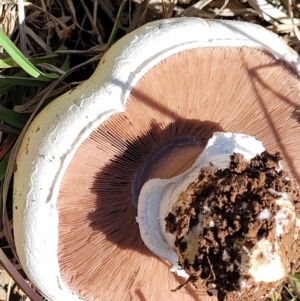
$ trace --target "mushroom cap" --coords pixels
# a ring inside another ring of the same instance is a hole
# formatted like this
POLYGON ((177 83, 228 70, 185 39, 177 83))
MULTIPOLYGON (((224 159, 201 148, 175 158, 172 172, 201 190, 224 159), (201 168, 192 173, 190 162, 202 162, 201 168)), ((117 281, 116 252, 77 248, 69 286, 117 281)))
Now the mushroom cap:
MULTIPOLYGON (((119 282, 132 280, 133 291, 127 285, 127 290, 134 300, 149 298, 154 301, 164 289, 159 280, 170 278, 166 291, 177 281, 169 272, 166 264, 147 251, 142 245, 136 226, 124 223, 136 235, 129 245, 110 241, 109 246, 94 248, 97 236, 105 238, 105 232, 93 227, 91 219, 83 230, 79 220, 86 215, 102 218, 109 229, 110 218, 105 220, 105 215, 115 211, 109 206, 99 209, 99 190, 105 197, 120 196, 126 192, 126 198, 131 196, 130 181, 126 180, 126 189, 122 185, 122 178, 118 184, 110 182, 110 191, 97 181, 106 181, 114 171, 120 171, 122 177, 131 176, 143 163, 133 164, 130 170, 122 170, 124 154, 130 155, 128 161, 134 163, 135 153, 125 151, 137 145, 144 151, 142 159, 147 158, 156 147, 167 139, 189 135, 203 138, 204 143, 217 130, 244 132, 262 140, 269 152, 280 148, 286 160, 285 167, 299 181, 300 156, 294 142, 300 139, 299 122, 299 82, 297 76, 299 69, 299 57, 274 34, 256 25, 241 22, 221 21, 210 21, 193 18, 182 18, 156 21, 140 28, 121 39, 105 54, 91 78, 75 89, 59 97, 44 109, 35 119, 26 133, 16 160, 17 168, 14 179, 14 232, 18 256, 25 272, 34 285, 50 300, 118 300, 118 286, 124 291, 126 287, 113 284, 110 288, 102 287, 95 275, 101 273, 102 264, 98 263, 86 269, 79 265, 88 250, 99 252, 99 256, 109 250, 120 250, 123 264, 133 264, 132 254, 137 254, 137 260, 149 260, 150 278, 141 285, 133 274, 126 280, 124 274, 117 275, 117 268, 112 274, 119 282), (81 248, 82 239, 78 236, 74 247, 70 241, 62 242, 62 235, 76 239, 81 231, 88 235, 83 242, 87 249, 81 248), (79 184, 87 178, 94 180, 89 188, 79 184), (85 273, 94 278, 95 283, 88 287, 85 273), (179 94, 180 106, 174 100, 173 91, 179 94), (78 220, 79 224, 70 226, 70 220, 78 220), (68 208, 70 215, 62 213, 62 208, 68 208), (88 150, 100 152, 91 156, 88 150), (161 273, 160 278, 155 274, 155 268, 161 273), (154 142, 145 143, 152 136, 154 142), (193 94, 199 87, 200 95, 193 94), (94 207, 84 209, 83 204, 94 207), (78 264, 73 268, 74 258, 78 264), (156 111, 162 120, 157 120, 156 111), (81 192, 85 196, 76 198, 81 192), (119 166, 112 163, 119 160, 119 166), (143 122, 148 115, 148 123, 143 122), (76 287, 80 282, 84 287, 76 287), (154 294, 145 296, 145 292, 154 294), (188 106, 187 99, 192 102, 188 106), (92 146, 91 141, 97 142, 92 146), (66 200, 65 204, 59 200, 66 200)), ((206 300, 196 296, 191 287, 180 295, 180 300, 206 300)), ((149 270, 138 262, 135 273, 149 274, 149 270)), ((119 258, 105 257, 109 260, 107 267, 114 265, 119 258)), ((123 223, 125 218, 118 214, 118 223, 123 223)), ((129 217, 134 217, 135 209, 133 205, 129 217)), ((96 253, 89 258, 96 259, 96 253)), ((117 251, 112 253, 118 257, 117 251)))

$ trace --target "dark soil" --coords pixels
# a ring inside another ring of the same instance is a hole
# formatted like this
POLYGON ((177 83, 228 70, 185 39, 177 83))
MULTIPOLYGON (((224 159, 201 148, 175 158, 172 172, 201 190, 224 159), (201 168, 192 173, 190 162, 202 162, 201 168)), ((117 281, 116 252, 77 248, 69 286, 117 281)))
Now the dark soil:
MULTIPOLYGON (((274 245, 276 234, 275 214, 280 209, 276 201, 279 197, 269 192, 270 188, 280 192, 286 192, 289 196, 296 209, 296 215, 299 219, 300 207, 299 188, 293 180, 289 180, 278 164, 281 157, 280 153, 272 155, 266 151, 252 159, 250 163, 246 163, 242 155, 236 153, 231 156, 229 168, 209 171, 202 169, 196 181, 190 184, 186 192, 181 194, 178 201, 166 218, 167 225, 165 230, 177 236, 174 248, 178 256, 180 264, 190 276, 189 281, 199 288, 204 286, 209 291, 215 291, 218 295, 219 300, 252 300, 259 298, 270 297, 271 289, 280 290, 280 286, 285 279, 276 282, 255 284, 251 289, 241 288, 239 282, 240 277, 247 280, 247 285, 252 286, 254 280, 245 267, 241 267, 241 254, 243 250, 251 250, 259 239, 266 238, 274 245), (193 227, 198 225, 200 222, 203 229, 196 242, 191 243, 186 236, 193 227), (264 209, 271 213, 271 218, 262 219, 257 218, 264 209)), ((292 228, 287 235, 279 238, 281 259, 286 265, 287 272, 294 273, 294 267, 298 265, 296 258, 297 246, 291 242, 295 239, 296 224, 294 220, 292 228)))

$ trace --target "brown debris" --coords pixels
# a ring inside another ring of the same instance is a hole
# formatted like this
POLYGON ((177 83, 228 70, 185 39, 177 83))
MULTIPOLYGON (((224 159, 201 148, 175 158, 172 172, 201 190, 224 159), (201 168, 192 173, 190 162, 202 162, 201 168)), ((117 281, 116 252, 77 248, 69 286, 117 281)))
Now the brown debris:
MULTIPOLYGON (((188 279, 198 288, 205 286, 208 290, 214 287, 218 292, 218 300, 253 300, 264 296, 268 297, 273 288, 278 290, 285 278, 275 282, 259 284, 259 289, 255 290, 258 286, 247 272, 241 266, 241 252, 249 252, 260 239, 265 238, 274 243, 276 235, 276 225, 275 216, 280 207, 275 201, 280 197, 270 193, 269 188, 288 194, 298 213, 299 209, 299 189, 295 181, 289 180, 279 166, 279 161, 282 157, 280 153, 273 155, 265 151, 260 155, 255 156, 250 163, 244 161, 243 155, 234 153, 230 158, 229 168, 210 171, 202 169, 196 181, 190 184, 187 190, 180 195, 179 199, 166 219, 166 231, 176 235, 175 250, 178 255, 179 263, 191 277, 188 279), (191 242, 186 236, 193 227, 201 221, 203 230, 199 236, 195 247, 195 242, 191 242), (262 219, 257 218, 264 209, 271 213, 271 218, 262 219), (239 282, 242 276, 251 288, 241 288, 239 282)), ((291 267, 297 260, 295 250, 291 248, 283 247, 284 253, 280 245, 281 257, 285 256, 282 261, 286 263, 286 270, 291 271, 291 267)), ((282 245, 289 245, 294 238, 295 233, 292 229, 289 234, 279 238, 282 245)))

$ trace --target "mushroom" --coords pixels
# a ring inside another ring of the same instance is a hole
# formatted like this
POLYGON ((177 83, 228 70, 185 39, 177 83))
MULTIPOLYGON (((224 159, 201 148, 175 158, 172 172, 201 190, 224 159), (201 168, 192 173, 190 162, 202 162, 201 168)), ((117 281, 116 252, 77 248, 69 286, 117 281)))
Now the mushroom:
POLYGON ((75 89, 61 96, 45 108, 33 121, 24 138, 16 162, 17 168, 14 178, 14 232, 17 252, 24 271, 35 286, 50 300, 211 300, 203 289, 196 290, 190 283, 175 293, 170 291, 187 280, 169 271, 169 263, 153 254, 143 243, 136 220, 138 195, 144 183, 151 178, 170 178, 185 171, 191 167, 215 131, 241 132, 256 137, 271 153, 279 149, 285 158, 284 169, 300 183, 300 157, 297 143, 300 139, 298 112, 300 108, 299 97, 299 57, 275 35, 256 25, 241 22, 221 21, 210 21, 193 18, 182 18, 157 21, 145 25, 116 42, 105 54, 91 78, 75 89))

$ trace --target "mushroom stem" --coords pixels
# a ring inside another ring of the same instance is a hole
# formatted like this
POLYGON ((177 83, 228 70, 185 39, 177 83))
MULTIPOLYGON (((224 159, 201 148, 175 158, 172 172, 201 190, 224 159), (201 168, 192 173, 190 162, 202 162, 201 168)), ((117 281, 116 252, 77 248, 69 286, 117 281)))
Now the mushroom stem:
POLYGON ((199 174, 200 168, 213 169, 218 168, 222 169, 227 167, 229 163, 229 156, 235 152, 243 154, 246 159, 249 160, 265 150, 261 142, 250 136, 241 134, 237 134, 216 132, 210 140, 203 151, 192 166, 187 170, 181 174, 169 179, 152 179, 146 182, 143 186, 140 193, 138 203, 138 212, 137 221, 139 224, 141 236, 147 247, 155 254, 171 263, 173 271, 182 270, 178 266, 178 259, 177 255, 173 250, 174 240, 174 236, 166 232, 166 218, 182 192, 188 188, 189 184, 196 180, 199 174))
MULTIPOLYGON (((295 207, 300 202, 300 190, 298 184, 284 176, 279 160, 280 154, 271 155, 266 152, 261 142, 248 135, 216 132, 192 167, 183 173, 170 179, 151 179, 143 185, 139 198, 137 220, 142 238, 147 247, 154 253, 172 264, 171 270, 179 275, 184 276, 196 286, 216 289, 221 300, 225 300, 227 294, 234 290, 244 294, 245 287, 249 288, 262 283, 277 287, 287 275, 293 262, 300 259, 292 252, 286 252, 285 244, 291 239, 290 234, 295 239, 298 235, 298 230, 295 207), (227 284, 227 278, 232 280, 227 284)), ((268 289, 264 288, 262 293, 269 293, 268 289)))

